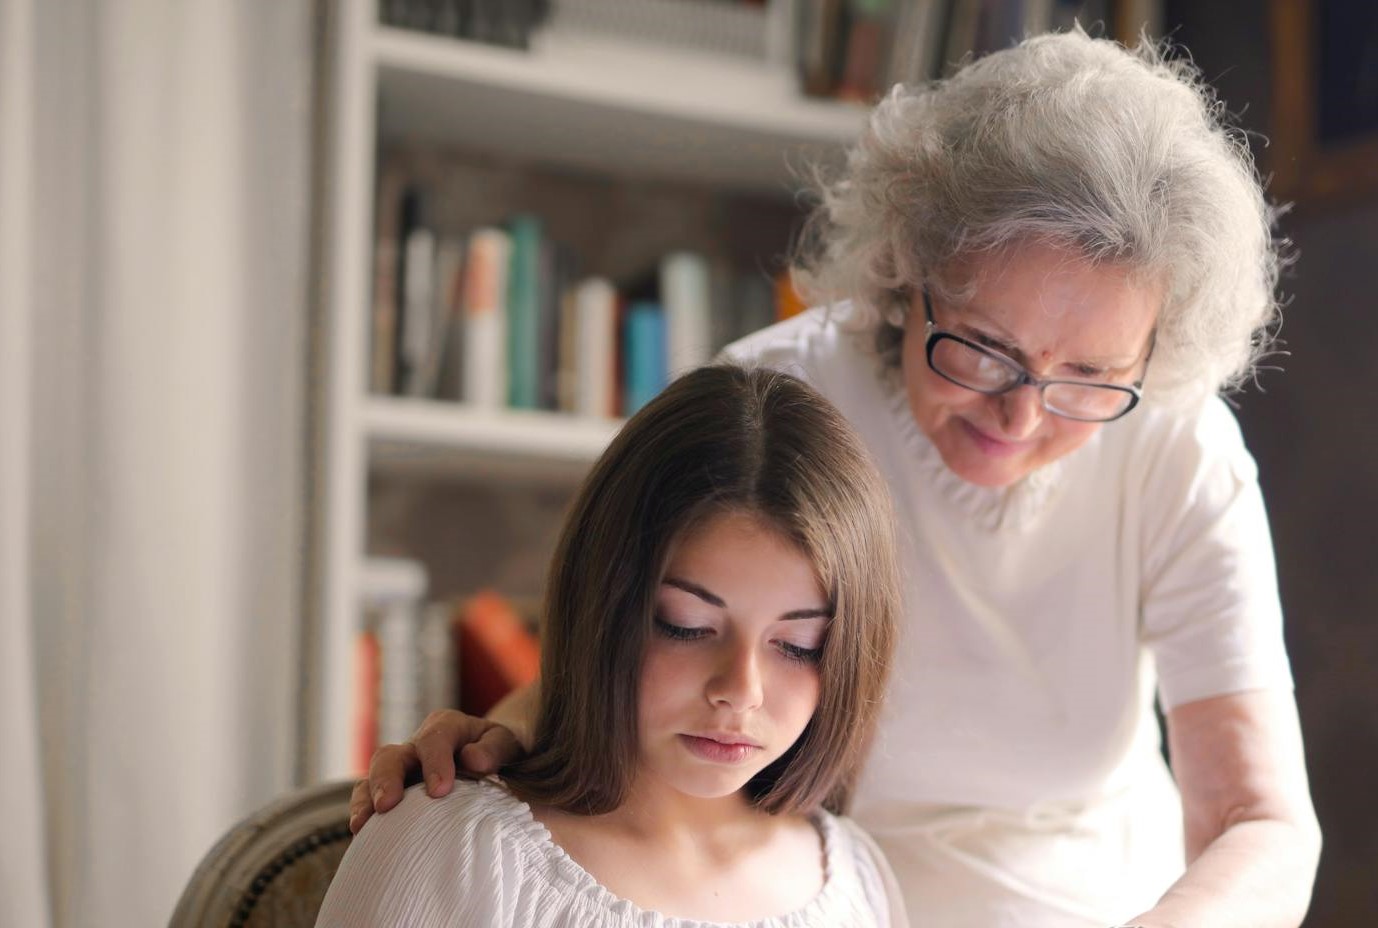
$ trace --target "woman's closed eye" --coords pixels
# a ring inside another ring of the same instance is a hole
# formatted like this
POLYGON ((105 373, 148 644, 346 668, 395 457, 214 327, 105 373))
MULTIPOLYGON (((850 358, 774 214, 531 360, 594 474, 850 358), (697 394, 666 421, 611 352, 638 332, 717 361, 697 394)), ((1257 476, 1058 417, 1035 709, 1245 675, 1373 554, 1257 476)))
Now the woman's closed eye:
POLYGON ((713 631, 711 627, 683 625, 670 621, 657 615, 654 620, 655 630, 665 637, 674 640, 685 641, 696 640, 711 635, 713 631))
POLYGON ((816 664, 821 660, 822 652, 822 647, 805 647, 789 641, 779 641, 775 644, 783 656, 790 660, 808 664, 816 664))

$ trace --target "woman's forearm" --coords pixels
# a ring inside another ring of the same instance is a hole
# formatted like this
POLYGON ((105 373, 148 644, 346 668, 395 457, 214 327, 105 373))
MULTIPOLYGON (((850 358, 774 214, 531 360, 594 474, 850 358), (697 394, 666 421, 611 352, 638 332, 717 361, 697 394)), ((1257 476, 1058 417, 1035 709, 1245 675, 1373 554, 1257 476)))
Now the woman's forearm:
POLYGON ((1211 842, 1152 909, 1125 923, 1146 928, 1298 928, 1308 907, 1321 845, 1320 830, 1314 821, 1255 820, 1237 823, 1211 842))
POLYGON ((539 680, 513 690, 493 707, 486 716, 490 720, 508 728, 525 749, 530 749, 534 732, 534 724, 539 702, 539 680))

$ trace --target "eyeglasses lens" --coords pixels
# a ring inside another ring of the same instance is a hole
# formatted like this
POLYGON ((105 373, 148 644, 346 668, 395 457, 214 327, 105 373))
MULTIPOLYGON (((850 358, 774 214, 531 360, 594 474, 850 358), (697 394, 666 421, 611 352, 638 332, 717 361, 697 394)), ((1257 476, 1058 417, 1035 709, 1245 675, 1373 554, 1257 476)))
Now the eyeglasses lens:
MULTIPOLYGON (((960 385, 983 393, 994 394, 1008 390, 1024 378, 1022 369, 1006 360, 946 336, 937 340, 933 345, 931 364, 938 373, 960 385)), ((1116 418, 1134 403, 1134 397, 1130 392, 1106 385, 1055 382, 1044 386, 1042 392, 1043 403, 1049 411, 1062 416, 1080 420, 1099 421, 1116 418)))

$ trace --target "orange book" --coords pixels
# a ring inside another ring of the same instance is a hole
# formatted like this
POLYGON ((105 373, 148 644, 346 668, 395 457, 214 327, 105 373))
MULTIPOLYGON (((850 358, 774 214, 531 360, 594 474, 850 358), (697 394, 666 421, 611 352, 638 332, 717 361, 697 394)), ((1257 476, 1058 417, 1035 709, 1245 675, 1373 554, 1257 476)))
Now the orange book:
POLYGON ((357 776, 365 776, 372 756, 377 747, 378 728, 377 723, 380 671, 380 651, 378 639, 371 631, 364 631, 357 636, 355 644, 355 681, 353 689, 355 700, 354 713, 353 766, 357 776))
POLYGON ((456 619, 459 631, 459 654, 460 708, 470 714, 482 716, 511 691, 534 681, 539 674, 539 642, 510 603, 502 596, 491 591, 480 591, 461 606, 456 619))
POLYGON ((774 282, 776 311, 776 321, 782 321, 799 313, 808 308, 793 286, 789 270, 786 269, 775 276, 774 282))

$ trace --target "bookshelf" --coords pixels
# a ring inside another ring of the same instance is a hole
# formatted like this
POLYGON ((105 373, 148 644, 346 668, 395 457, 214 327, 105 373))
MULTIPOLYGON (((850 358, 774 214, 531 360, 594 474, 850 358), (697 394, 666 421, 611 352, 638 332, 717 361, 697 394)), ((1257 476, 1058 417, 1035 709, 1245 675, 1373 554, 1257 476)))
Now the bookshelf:
POLYGON ((384 136, 422 139, 525 159, 539 157, 575 168, 709 183, 735 189, 785 193, 791 182, 782 152, 811 157, 823 156, 860 131, 865 112, 858 107, 800 97, 787 70, 728 58, 605 40, 572 40, 538 34, 529 53, 384 27, 374 29, 374 45, 383 115, 379 128, 384 136), (470 127, 483 125, 483 138, 476 138, 470 127))
MULTIPOLYGON (((677 184, 790 205, 801 166, 838 157, 865 124, 866 111, 854 104, 802 97, 790 67, 778 55, 757 60, 613 38, 575 38, 556 30, 536 33, 529 50, 517 50, 381 25, 377 0, 339 0, 325 7, 320 231, 324 327, 318 348, 323 375, 313 414, 316 467, 304 642, 303 774, 313 780, 350 776, 352 771, 355 645, 362 623, 361 597, 370 533, 383 518, 370 510, 370 489, 381 481, 428 483, 461 478, 482 495, 548 497, 552 487, 572 489, 616 432, 619 422, 534 411, 479 410, 460 403, 376 395, 369 393, 375 183, 384 146, 402 142, 475 155, 508 176, 487 175, 471 192, 476 200, 493 196, 538 199, 551 189, 570 200, 560 181, 510 184, 512 173, 558 172, 607 178, 633 185, 622 205, 650 233, 665 231, 646 201, 677 184)), ((1110 16, 1116 37, 1131 42, 1141 23, 1155 23, 1157 0, 1086 0, 1079 8, 1110 16)), ((942 0, 949 12, 976 7, 976 0, 942 0)), ((510 536, 494 531, 484 544, 502 545, 510 536)), ((1031 0, 1026 10, 1053 8, 1031 0)))
POLYGON ((305 774, 314 780, 352 776, 353 665, 369 524, 369 483, 380 477, 447 476, 496 485, 574 485, 616 432, 619 422, 534 411, 480 411, 452 402, 369 395, 368 385, 375 177, 380 144, 399 139, 470 151, 507 163, 596 173, 648 183, 684 181, 788 201, 794 188, 792 168, 814 158, 836 156, 864 125, 865 111, 851 104, 801 98, 786 67, 608 39, 560 42, 539 36, 529 51, 518 51, 380 25, 376 0, 339 0, 326 30, 329 70, 324 139, 327 160, 322 233, 326 325, 321 349, 325 377, 317 408, 319 462, 305 652, 305 774))

